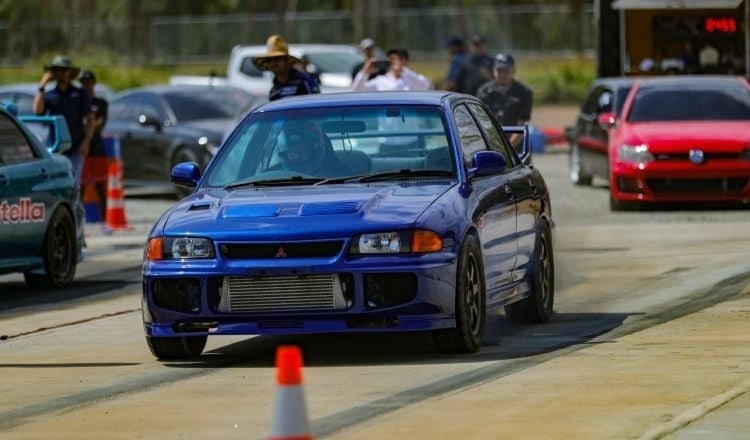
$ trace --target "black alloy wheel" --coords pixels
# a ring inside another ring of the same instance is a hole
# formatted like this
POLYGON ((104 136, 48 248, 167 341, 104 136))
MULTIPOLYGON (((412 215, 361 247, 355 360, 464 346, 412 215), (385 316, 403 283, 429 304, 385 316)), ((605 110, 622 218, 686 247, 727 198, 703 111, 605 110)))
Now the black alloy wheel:
POLYGON ((550 228, 544 222, 537 237, 535 248, 532 279, 533 283, 531 295, 521 301, 505 306, 505 313, 509 320, 515 323, 543 323, 549 321, 553 313, 554 299, 554 262, 550 228))
POLYGON ((73 220, 69 212, 63 208, 58 208, 53 214, 46 231, 44 241, 40 253, 44 263, 44 274, 39 274, 28 272, 24 273, 25 282, 29 288, 48 288, 53 287, 60 288, 71 284, 74 278, 77 266, 76 232, 73 220))
POLYGON ((151 353, 157 358, 161 360, 178 360, 199 358, 207 342, 207 335, 202 336, 170 337, 153 337, 147 336, 146 339, 151 353))
POLYGON ((483 344, 486 319, 486 293, 483 266, 480 247, 476 239, 472 236, 466 236, 459 255, 458 264, 456 290, 456 328, 437 330, 433 332, 433 340, 437 350, 443 352, 477 352, 483 344))
POLYGON ((572 144, 570 151, 569 165, 570 171, 570 179, 573 184, 581 186, 590 186, 592 183, 592 176, 587 174, 583 170, 582 172, 580 153, 580 147, 576 144, 572 144))

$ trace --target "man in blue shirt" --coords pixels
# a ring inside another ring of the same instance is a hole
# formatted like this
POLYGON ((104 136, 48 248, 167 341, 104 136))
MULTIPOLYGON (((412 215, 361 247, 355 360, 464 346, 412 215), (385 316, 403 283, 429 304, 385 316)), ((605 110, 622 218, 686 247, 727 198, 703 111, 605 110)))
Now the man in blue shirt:
POLYGON ((453 91, 458 91, 458 78, 466 53, 463 39, 457 36, 452 36, 445 42, 451 57, 449 66, 444 83, 441 88, 442 90, 453 91))
POLYGON ((74 66, 67 56, 57 55, 51 64, 44 66, 45 71, 34 99, 33 108, 35 114, 63 115, 70 131, 72 143, 71 149, 64 153, 71 160, 79 185, 81 181, 81 174, 84 158, 88 155, 95 128, 95 117, 91 107, 91 101, 85 91, 71 84, 71 80, 77 77, 80 69, 74 66), (45 92, 45 86, 52 80, 56 81, 56 88, 45 92))

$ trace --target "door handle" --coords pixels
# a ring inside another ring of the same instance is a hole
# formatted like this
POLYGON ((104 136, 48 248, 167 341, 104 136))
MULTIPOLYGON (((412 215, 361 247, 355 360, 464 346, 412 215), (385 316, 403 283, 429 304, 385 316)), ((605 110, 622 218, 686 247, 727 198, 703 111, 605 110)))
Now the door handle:
POLYGON ((537 192, 537 188, 533 180, 534 179, 528 178, 527 181, 529 186, 532 190, 532 191, 535 195, 537 192))
POLYGON ((514 199, 514 197, 512 189, 510 185, 509 184, 505 184, 504 186, 505 192, 509 198, 510 199, 514 199))
POLYGON ((40 168, 39 171, 39 175, 43 177, 45 179, 49 179, 49 176, 47 171, 46 168, 40 168))

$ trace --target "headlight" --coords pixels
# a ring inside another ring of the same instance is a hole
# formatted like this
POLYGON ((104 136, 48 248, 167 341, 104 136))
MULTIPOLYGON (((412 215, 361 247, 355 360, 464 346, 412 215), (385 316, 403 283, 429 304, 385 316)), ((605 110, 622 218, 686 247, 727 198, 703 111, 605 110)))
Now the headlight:
POLYGON ((370 233, 355 236, 350 248, 350 253, 355 254, 385 254, 418 253, 436 252, 442 250, 443 246, 442 239, 437 233, 431 231, 419 230, 413 231, 389 232, 370 233))
POLYGON ((623 144, 618 149, 618 157, 622 162, 631 163, 647 163, 655 160, 654 156, 648 150, 648 145, 644 144, 638 145, 633 145, 623 144))
POLYGON ((146 257, 149 261, 168 259, 189 259, 212 258, 215 256, 212 240, 211 239, 191 237, 154 237, 149 240, 146 249, 146 257))

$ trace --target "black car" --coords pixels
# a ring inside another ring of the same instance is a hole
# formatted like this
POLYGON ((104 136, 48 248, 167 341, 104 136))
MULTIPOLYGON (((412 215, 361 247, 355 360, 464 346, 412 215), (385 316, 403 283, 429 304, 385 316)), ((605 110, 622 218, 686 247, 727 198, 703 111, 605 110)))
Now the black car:
POLYGON ((589 89, 576 121, 575 126, 570 129, 567 135, 570 146, 570 180, 577 185, 590 185, 594 176, 609 179, 609 162, 608 157, 609 131, 622 109, 629 92, 636 79, 635 77, 606 77, 595 80, 589 89))
POLYGON ((225 133, 233 127, 238 117, 252 107, 254 98, 247 92, 234 87, 172 85, 168 86, 152 86, 128 90, 122 93, 110 104, 109 117, 105 132, 120 137, 120 151, 123 162, 123 176, 126 187, 147 187, 177 192, 177 196, 184 196, 187 191, 176 189, 169 184, 171 167, 175 164, 183 162, 196 162, 203 170, 217 150, 225 133))

